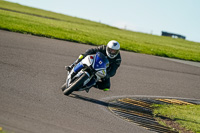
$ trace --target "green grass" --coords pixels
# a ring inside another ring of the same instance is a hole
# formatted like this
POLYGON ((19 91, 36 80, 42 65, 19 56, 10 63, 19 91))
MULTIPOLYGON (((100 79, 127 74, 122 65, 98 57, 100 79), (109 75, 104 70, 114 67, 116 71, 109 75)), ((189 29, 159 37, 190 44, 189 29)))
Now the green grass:
POLYGON ((8 133, 5 131, 0 131, 0 133, 8 133))
POLYGON ((93 45, 106 45, 108 41, 113 40, 117 40, 121 45, 121 49, 134 52, 166 57, 187 60, 196 61, 200 62, 200 43, 197 43, 185 40, 179 39, 175 39, 167 37, 158 36, 147 34, 129 31, 120 29, 103 24, 82 19, 65 15, 28 7, 17 4, 4 1, 0 0, 0 8, 8 9, 13 11, 4 10, 0 9, 0 29, 2 29, 17 32, 30 34, 52 38, 71 41, 76 42, 93 45), (18 12, 12 12, 16 10, 18 12))
POLYGON ((200 133, 200 105, 153 105, 154 109, 153 113, 155 117, 156 116, 164 116, 169 118, 175 121, 181 125, 183 127, 192 131, 196 133, 200 133))
POLYGON ((6 132, 5 130, 4 132, 2 127, 0 127, 0 133, 8 133, 6 132))

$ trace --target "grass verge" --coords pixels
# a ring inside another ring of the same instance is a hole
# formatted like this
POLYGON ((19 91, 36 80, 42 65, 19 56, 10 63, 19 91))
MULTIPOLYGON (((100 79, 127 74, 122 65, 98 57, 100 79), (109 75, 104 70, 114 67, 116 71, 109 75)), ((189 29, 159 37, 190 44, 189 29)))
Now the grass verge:
POLYGON ((108 41, 113 40, 117 40, 121 45, 121 49, 134 52, 148 54, 165 57, 187 60, 195 61, 200 62, 200 43, 197 43, 181 39, 175 39, 167 37, 158 36, 129 31, 120 29, 103 24, 82 19, 65 15, 42 10, 28 7, 17 4, 4 1, 0 0, 0 29, 23 33, 52 38, 70 41, 76 42, 93 45, 106 45, 108 41))
POLYGON ((153 113, 154 115, 160 123, 160 124, 174 128, 178 129, 181 132, 189 132, 189 130, 196 133, 200 133, 200 105, 174 105, 176 104, 168 105, 158 105, 157 104, 153 105, 153 109, 154 107, 153 113))
POLYGON ((6 132, 5 130, 4 132, 2 127, 0 127, 0 133, 8 133, 6 132))

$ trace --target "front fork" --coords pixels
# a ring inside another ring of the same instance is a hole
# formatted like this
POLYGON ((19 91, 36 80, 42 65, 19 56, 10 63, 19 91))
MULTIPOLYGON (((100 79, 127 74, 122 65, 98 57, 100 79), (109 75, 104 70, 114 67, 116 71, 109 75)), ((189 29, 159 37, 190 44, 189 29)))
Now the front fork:
POLYGON ((78 78, 79 76, 80 78, 83 73, 87 74, 89 78, 85 81, 83 85, 85 86, 89 86, 86 84, 90 83, 91 84, 90 80, 93 79, 93 76, 91 75, 86 71, 83 70, 88 68, 84 68, 84 65, 83 67, 82 62, 78 63, 71 71, 70 73, 68 70, 68 76, 66 81, 67 85, 67 89, 69 87, 73 79, 77 77, 78 78))
POLYGON ((82 62, 79 62, 73 69, 73 70, 74 73, 78 73, 80 70, 84 68, 84 66, 82 62))
POLYGON ((79 62, 79 63, 75 65, 71 71, 72 72, 68 72, 68 75, 70 75, 67 79, 69 80, 66 80, 67 86, 69 87, 71 80, 74 76, 79 77, 80 77, 82 73, 86 73, 90 78, 84 82, 84 87, 85 85, 87 89, 90 88, 95 85, 96 81, 97 80, 93 77, 95 76, 90 75, 89 73, 85 71, 83 72, 84 71, 81 72, 82 69, 84 69, 84 66, 82 62, 79 62))

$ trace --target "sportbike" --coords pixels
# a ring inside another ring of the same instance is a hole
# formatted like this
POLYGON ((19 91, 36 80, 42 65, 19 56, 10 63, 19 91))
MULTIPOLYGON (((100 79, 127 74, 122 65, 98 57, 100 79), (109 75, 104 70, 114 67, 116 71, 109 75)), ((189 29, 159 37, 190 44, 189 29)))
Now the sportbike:
POLYGON ((74 91, 84 91, 89 92, 89 90, 92 86, 96 85, 96 83, 105 77, 106 77, 107 72, 106 71, 107 67, 109 67, 109 62, 106 56, 100 52, 98 52, 94 55, 88 55, 77 64, 69 71, 68 70, 68 75, 66 81, 61 88, 63 92, 65 95, 69 95, 74 91))

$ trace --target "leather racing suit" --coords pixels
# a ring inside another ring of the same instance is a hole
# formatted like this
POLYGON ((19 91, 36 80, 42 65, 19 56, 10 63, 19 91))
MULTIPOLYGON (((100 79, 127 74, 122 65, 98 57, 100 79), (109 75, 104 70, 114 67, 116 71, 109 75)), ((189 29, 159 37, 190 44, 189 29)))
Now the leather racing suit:
MULTIPOLYGON (((104 90, 106 87, 106 90, 109 90, 111 85, 110 82, 110 77, 113 77, 116 73, 117 70, 121 63, 121 58, 120 51, 117 56, 113 59, 112 59, 108 57, 109 63, 109 67, 107 69, 107 76, 103 79, 102 80, 102 81, 97 82, 97 83, 94 87, 104 90)), ((85 54, 83 54, 85 58, 87 55, 96 54, 98 52, 100 52, 104 54, 106 56, 107 56, 106 51, 106 47, 108 46, 103 45, 101 46, 96 47, 98 48, 93 48, 86 50, 85 54)))

